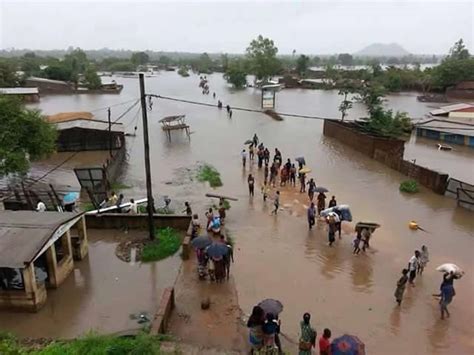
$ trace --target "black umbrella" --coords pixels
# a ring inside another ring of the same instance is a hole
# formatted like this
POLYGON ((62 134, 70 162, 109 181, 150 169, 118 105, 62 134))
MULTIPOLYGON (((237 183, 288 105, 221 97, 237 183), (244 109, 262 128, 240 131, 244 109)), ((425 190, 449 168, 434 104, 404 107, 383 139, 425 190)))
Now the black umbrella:
POLYGON ((318 193, 322 193, 320 192, 324 193, 330 191, 327 188, 320 186, 317 187, 313 190, 318 193))
POLYGON ((263 309, 265 313, 270 314, 270 313, 274 315, 275 316, 282 312, 283 308, 283 306, 281 302, 277 300, 273 299, 266 299, 262 301, 257 305, 259 306, 263 309))
POLYGON ((253 144, 254 143, 253 140, 248 140, 250 139, 246 140, 244 144, 246 145, 249 144, 253 144))
POLYGON ((306 165, 305 158, 303 157, 298 157, 294 159, 296 160, 296 161, 302 165, 306 165))
POLYGON ((206 247, 212 244, 212 240, 207 236, 199 236, 192 240, 191 243, 194 248, 201 249, 206 247))
POLYGON ((229 249, 226 244, 218 242, 219 243, 214 243, 207 247, 206 252, 209 257, 218 259, 228 254, 229 250, 229 249))

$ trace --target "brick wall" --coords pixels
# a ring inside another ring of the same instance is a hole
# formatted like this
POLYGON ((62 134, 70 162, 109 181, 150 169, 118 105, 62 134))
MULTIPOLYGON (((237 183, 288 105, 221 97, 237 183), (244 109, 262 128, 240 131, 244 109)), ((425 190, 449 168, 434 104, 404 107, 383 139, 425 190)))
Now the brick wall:
POLYGON ((169 287, 164 290, 159 306, 151 325, 150 334, 153 335, 163 334, 166 333, 171 315, 175 306, 174 287, 169 287))
POLYGON ((446 189, 447 183, 449 178, 448 174, 437 172, 410 162, 403 159, 404 151, 404 141, 399 139, 383 138, 366 134, 357 130, 349 123, 344 123, 337 121, 325 120, 323 132, 325 136, 331 137, 336 139, 358 151, 415 180, 424 186, 440 194, 444 194, 446 189))

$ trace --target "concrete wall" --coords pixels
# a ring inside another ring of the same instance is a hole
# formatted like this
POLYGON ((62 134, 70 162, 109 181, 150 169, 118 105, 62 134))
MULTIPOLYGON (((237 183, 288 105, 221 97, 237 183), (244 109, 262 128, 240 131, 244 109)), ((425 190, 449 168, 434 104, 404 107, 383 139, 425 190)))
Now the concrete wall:
POLYGON ((163 334, 166 333, 171 315, 175 305, 174 288, 170 287, 165 289, 162 296, 157 313, 156 313, 151 325, 150 334, 153 335, 163 334))
POLYGON ((439 194, 444 194, 449 176, 412 163, 403 159, 404 151, 404 141, 399 139, 394 139, 375 137, 359 131, 349 124, 336 121, 324 120, 324 135, 334 138, 362 153, 417 181, 417 182, 439 194))
MULTIPOLYGON (((102 213, 104 214, 92 215, 86 215, 86 222, 87 228, 100 229, 119 229, 125 227, 125 226, 130 229, 144 229, 148 228, 148 216, 145 214, 140 214, 136 215, 115 213, 102 213)), ((189 225, 191 221, 191 216, 185 215, 154 215, 153 219, 156 227, 159 228, 163 228, 170 227, 177 230, 188 231, 189 225)))

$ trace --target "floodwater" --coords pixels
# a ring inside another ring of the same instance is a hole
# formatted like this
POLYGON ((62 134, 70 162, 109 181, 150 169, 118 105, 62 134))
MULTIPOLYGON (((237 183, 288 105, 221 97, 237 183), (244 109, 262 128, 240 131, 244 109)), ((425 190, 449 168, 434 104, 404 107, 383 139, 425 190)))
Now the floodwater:
POLYGON ((17 313, 0 311, 0 330, 9 331, 23 337, 45 337, 72 338, 92 330, 102 333, 108 333, 134 331, 143 327, 136 321, 139 315, 144 314, 152 320, 164 289, 173 285, 181 264, 180 257, 176 255, 156 263, 138 264, 125 263, 115 256, 115 249, 118 241, 127 236, 122 231, 108 230, 88 230, 89 244, 89 255, 83 260, 75 263, 73 272, 57 290, 47 290, 48 297, 46 305, 37 313, 17 313))
MULTIPOLYGON (((400 193, 397 187, 406 177, 322 134, 322 120, 290 118, 278 122, 262 114, 235 111, 231 120, 224 110, 155 99, 149 122, 153 184, 155 196, 168 195, 178 204, 188 200, 201 217, 208 202, 203 200, 204 194, 210 190, 202 184, 182 181, 183 167, 191 168, 200 160, 214 165, 221 173, 224 186, 218 189, 220 193, 237 197, 240 201, 232 203, 227 224, 236 239, 235 263, 233 269, 240 305, 244 313, 249 313, 253 305, 267 297, 279 298, 286 307, 281 315, 283 332, 291 339, 298 340, 299 321, 304 311, 310 311, 319 335, 326 326, 336 335, 347 333, 357 334, 366 343, 369 354, 466 354, 474 352, 474 262, 472 256, 474 249, 474 220, 472 212, 456 207, 455 201, 422 188, 420 193, 410 196, 400 193), (374 221, 383 225, 374 235, 369 252, 356 256, 351 255, 352 224, 345 225, 343 236, 332 249, 327 246, 324 226, 320 225, 309 233, 303 212, 306 199, 290 189, 284 191, 282 201, 285 208, 277 217, 270 216, 271 203, 264 204, 259 193, 252 200, 247 196, 246 177, 249 172, 256 174, 258 182, 261 178, 257 167, 242 169, 239 157, 243 142, 256 132, 267 147, 280 149, 284 159, 304 156, 318 185, 326 186, 339 202, 350 205, 355 221, 374 221), (441 322, 437 302, 430 294, 438 292, 441 274, 433 269, 444 262, 455 262, 466 271, 466 276, 455 284, 457 295, 450 306, 451 318, 441 322), (401 308, 395 307, 394 290, 402 268, 406 267, 408 260, 424 243, 430 249, 430 262, 424 274, 416 280, 416 288, 408 287, 401 308), (193 133, 190 140, 183 134, 175 132, 170 143, 161 130, 158 121, 163 116, 185 114, 193 133), (410 231, 407 226, 409 220, 415 220, 430 233, 410 231)), ((147 93, 151 93, 213 103, 212 92, 226 105, 259 108, 260 96, 253 88, 235 92, 227 87, 219 74, 209 76, 211 95, 201 95, 196 75, 184 79, 171 71, 146 80, 147 93)), ((277 111, 326 117, 338 117, 339 95, 330 91, 284 90, 277 94, 277 111)), ((118 79, 126 87, 118 96, 51 96, 43 98, 39 105, 47 114, 62 111, 91 110, 138 98, 138 79, 118 79)), ((138 136, 126 138, 130 157, 124 167, 122 180, 133 188, 125 191, 126 197, 141 197, 145 195, 144 168, 140 118, 133 111, 123 119, 130 133, 138 121, 138 136)), ((395 110, 402 110, 417 118, 422 117, 430 108, 429 104, 416 102, 416 93, 389 96, 387 104, 395 110)), ((436 147, 413 139, 407 145, 410 158, 426 164, 438 161, 436 147)), ((443 164, 438 167, 453 176, 470 177, 474 161, 474 152, 463 149, 461 164, 443 164)), ((363 106, 355 103, 349 118, 353 119, 365 114, 363 106)), ((115 117, 126 109, 126 105, 111 108, 115 117)), ((96 111, 97 116, 105 118, 106 110, 96 111)), ((456 151, 449 155, 457 160, 456 151)), ((111 313, 120 307, 111 306, 111 313)))

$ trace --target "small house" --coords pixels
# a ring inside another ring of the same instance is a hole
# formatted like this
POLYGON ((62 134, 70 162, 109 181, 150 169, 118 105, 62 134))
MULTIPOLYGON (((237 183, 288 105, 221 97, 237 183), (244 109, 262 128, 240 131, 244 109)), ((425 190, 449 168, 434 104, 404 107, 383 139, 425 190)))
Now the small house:
POLYGON ((48 122, 55 125, 58 131, 57 151, 79 151, 102 150, 117 150, 121 148, 125 145, 125 137, 123 124, 119 123, 111 123, 109 128, 109 122, 97 119, 89 112, 66 112, 53 115, 47 117, 48 122))
POLYGON ((416 124, 415 127, 417 136, 428 138, 449 143, 469 146, 474 147, 474 121, 468 122, 462 122, 450 119, 432 119, 416 124))
POLYGON ((88 253, 87 231, 83 213, 19 211, 5 211, 0 213, 0 308, 33 311, 38 311, 47 301, 47 288, 58 288, 73 270, 75 260, 82 260, 88 253))
POLYGON ((3 95, 11 97, 18 97, 24 101, 24 102, 31 103, 38 102, 40 98, 39 93, 39 91, 37 87, 17 87, 13 88, 0 88, 0 95, 3 95))

